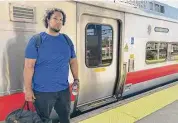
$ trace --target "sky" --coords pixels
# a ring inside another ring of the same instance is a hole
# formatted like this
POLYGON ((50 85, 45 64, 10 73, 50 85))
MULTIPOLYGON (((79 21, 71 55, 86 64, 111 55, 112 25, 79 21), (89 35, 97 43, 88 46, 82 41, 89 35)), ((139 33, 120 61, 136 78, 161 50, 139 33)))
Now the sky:
POLYGON ((178 0, 155 0, 166 4, 167 4, 174 7, 178 8, 178 0))

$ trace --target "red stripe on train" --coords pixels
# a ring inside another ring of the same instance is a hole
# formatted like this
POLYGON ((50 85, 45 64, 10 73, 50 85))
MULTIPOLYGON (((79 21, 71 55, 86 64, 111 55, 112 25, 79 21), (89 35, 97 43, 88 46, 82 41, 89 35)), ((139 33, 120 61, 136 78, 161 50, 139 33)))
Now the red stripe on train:
POLYGON ((17 93, 19 94, 15 94, 6 96, 0 97, 0 121, 1 121, 5 120, 6 116, 12 111, 21 107, 22 107, 22 105, 24 102, 24 94, 22 93, 17 93))
MULTIPOLYGON (((24 93, 15 93, 17 94, 8 95, 0 97, 0 121, 4 121, 7 115, 14 110, 19 109, 17 108, 21 108, 24 103, 25 99, 24 98, 24 93)), ((71 101, 74 101, 75 100, 75 96, 71 95, 71 101)), ((32 104, 30 104, 30 108, 33 109, 35 109, 32 104)), ((71 91, 71 88, 70 89, 71 91)))
POLYGON ((155 68, 144 70, 133 72, 128 73, 127 75, 126 84, 132 83, 133 84, 139 83, 149 80, 157 78, 168 75, 176 73, 178 73, 178 64, 174 64, 176 65, 170 65, 161 67, 155 68))

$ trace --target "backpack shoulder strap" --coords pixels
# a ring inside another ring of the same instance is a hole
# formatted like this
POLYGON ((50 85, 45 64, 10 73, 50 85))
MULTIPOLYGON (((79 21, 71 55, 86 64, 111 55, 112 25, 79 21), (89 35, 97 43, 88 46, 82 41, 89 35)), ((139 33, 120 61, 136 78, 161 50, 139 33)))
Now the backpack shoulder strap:
POLYGON ((69 38, 66 34, 62 34, 66 40, 69 46, 72 46, 72 43, 69 38))
POLYGON ((37 34, 32 37, 34 37, 36 42, 35 41, 35 46, 37 49, 38 52, 38 49, 40 46, 42 42, 42 40, 40 34, 37 34))

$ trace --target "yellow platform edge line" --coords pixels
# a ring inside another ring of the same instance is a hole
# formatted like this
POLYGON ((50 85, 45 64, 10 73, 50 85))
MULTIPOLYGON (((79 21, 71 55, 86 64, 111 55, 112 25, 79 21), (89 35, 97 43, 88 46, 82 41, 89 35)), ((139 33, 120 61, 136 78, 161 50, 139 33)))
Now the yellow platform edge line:
POLYGON ((178 100, 178 85, 175 85, 175 86, 168 88, 144 97, 119 107, 117 107, 115 108, 90 118, 80 122, 78 123, 133 123, 158 110, 172 103, 177 100, 178 100))

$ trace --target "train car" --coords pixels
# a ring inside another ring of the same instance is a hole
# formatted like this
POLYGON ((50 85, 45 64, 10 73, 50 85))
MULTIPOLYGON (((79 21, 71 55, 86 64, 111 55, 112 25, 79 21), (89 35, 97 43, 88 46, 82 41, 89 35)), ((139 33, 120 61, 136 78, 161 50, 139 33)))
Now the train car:
MULTIPOLYGON (((123 97, 163 84, 176 80, 178 75, 178 67, 177 63, 178 57, 178 35, 176 34, 178 29, 178 21, 170 18, 163 17, 142 11, 136 8, 133 8, 112 2, 66 1, 61 2, 55 1, 46 2, 30 1, 15 2, 11 1, 4 1, 0 3, 1 14, 0 19, 0 70, 0 121, 4 121, 7 115, 14 110, 21 107, 24 102, 23 83, 24 50, 30 38, 35 34, 45 30, 42 20, 46 9, 55 7, 60 8, 66 13, 67 17, 66 25, 62 28, 61 32, 67 34, 72 39, 76 52, 79 64, 80 89, 78 96, 71 95, 71 99, 72 103, 71 108, 71 115, 78 111, 82 112, 117 101, 123 97)), ((72 83, 73 78, 70 71, 69 79, 69 83, 72 83)), ((51 117, 57 117, 55 112, 53 109, 51 117)))

